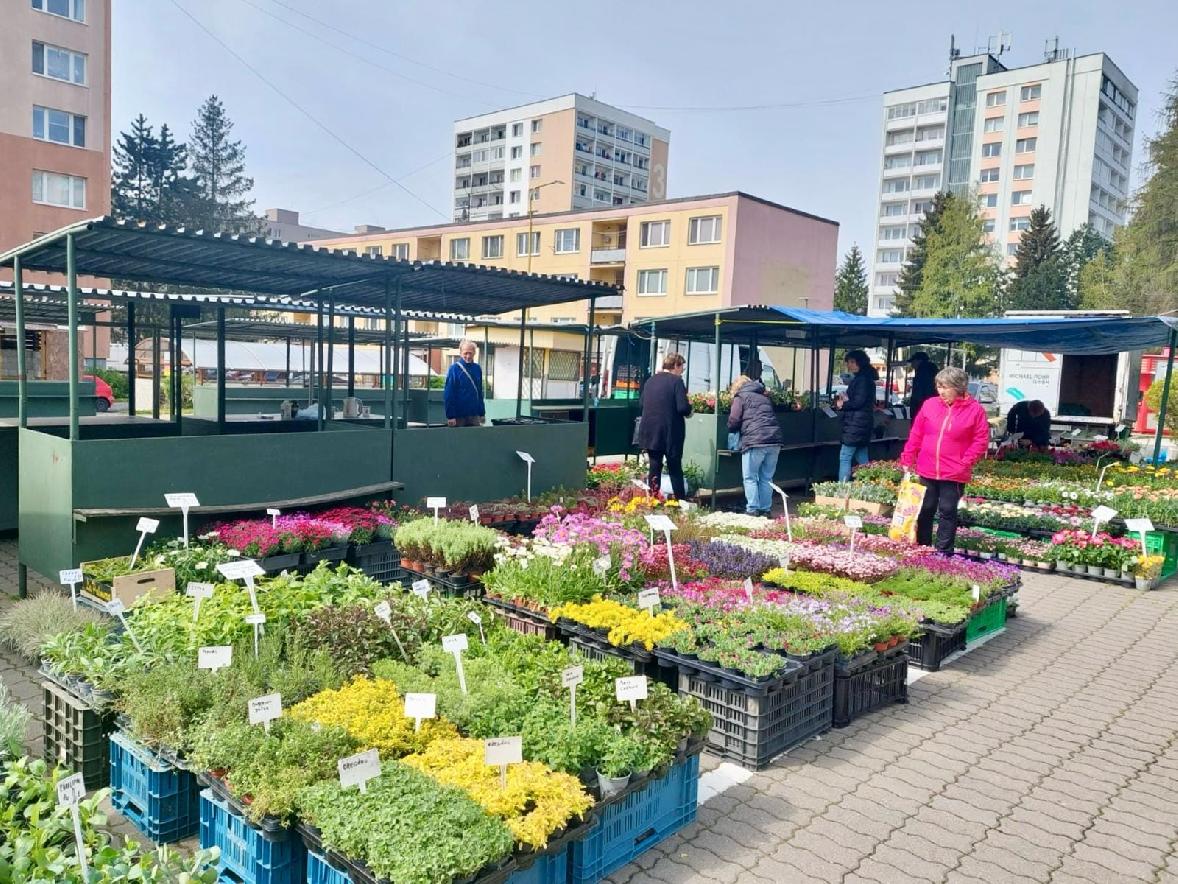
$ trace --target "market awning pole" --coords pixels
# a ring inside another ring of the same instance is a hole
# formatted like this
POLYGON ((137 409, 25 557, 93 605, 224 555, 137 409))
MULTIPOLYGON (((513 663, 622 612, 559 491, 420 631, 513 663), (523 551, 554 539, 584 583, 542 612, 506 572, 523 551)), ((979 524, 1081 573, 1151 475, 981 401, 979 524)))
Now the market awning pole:
POLYGON ((591 297, 589 302, 588 323, 586 332, 583 367, 583 422, 589 422, 590 387, 592 342, 595 320, 595 297, 591 297))
POLYGON ((153 420, 158 420, 160 416, 161 368, 161 349, 160 329, 153 325, 152 332, 152 389, 153 393, 152 414, 153 420))
POLYGON ((1158 464, 1168 407, 1168 401, 1170 393, 1175 354, 1175 347, 1178 342, 1178 330, 1171 329, 1169 338, 1166 370, 1162 398, 1160 403, 1154 444, 1153 463, 1158 464))
POLYGON ((176 313, 175 304, 171 308, 172 313, 171 320, 172 325, 169 343, 170 351, 170 382, 171 398, 170 419, 178 426, 181 420, 181 402, 180 347, 181 319, 176 313))
MULTIPOLYGON (((517 422, 521 418, 522 410, 523 380, 525 335, 527 316, 527 310, 525 307, 521 312, 520 334, 519 341, 519 354, 517 378, 517 397, 516 418, 517 422)), ((529 251, 531 247, 531 243, 529 241, 529 251)))
POLYGON ((291 378, 291 338, 288 336, 285 341, 286 345, 286 362, 285 387, 289 389, 292 385, 291 378))
POLYGON ((323 363, 323 300, 320 294, 317 300, 316 354, 316 391, 317 429, 322 430, 324 425, 323 410, 323 379, 321 375, 323 363))
POLYGON ((79 404, 78 327, 78 298, 76 269, 75 234, 69 233, 66 238, 68 349, 69 354, 68 375, 69 415, 69 438, 71 442, 79 440, 79 404))
POLYGON ((335 330, 335 299, 333 294, 329 299, 328 329, 327 342, 327 367, 326 390, 326 409, 325 420, 330 421, 334 420, 334 352, 335 330))
POLYGON ((217 400, 216 409, 218 434, 223 434, 225 429, 226 415, 226 314, 224 306, 218 306, 216 311, 217 331, 216 363, 217 373, 217 382, 216 392, 217 400))
POLYGON ((484 384, 489 378, 491 381, 491 389, 490 391, 493 398, 495 392, 493 384, 494 374, 494 366, 490 356, 489 335, 489 326, 484 325, 484 346, 481 357, 483 368, 484 384))
MULTIPOLYGON (((406 429, 408 426, 409 404, 410 360, 409 335, 408 320, 403 320, 401 324, 402 328, 401 351, 401 370, 402 412, 406 429)), ((429 426, 428 391, 426 391, 425 425, 429 426)))
POLYGON ((721 322, 718 312, 714 319, 714 348, 712 372, 715 379, 716 393, 714 410, 715 420, 712 441, 712 479, 711 510, 716 510, 719 475, 719 446, 721 419, 720 391, 721 351, 721 322))
POLYGON ((27 427, 27 384, 26 339, 23 292, 23 271, 20 257, 15 257, 13 263, 13 270, 15 305, 16 343, 16 353, 18 384, 18 423, 21 428, 27 427))
POLYGON ((543 398, 545 393, 544 386, 544 358, 541 359, 541 388, 538 397, 535 388, 535 378, 533 374, 535 346, 534 343, 534 327, 529 329, 528 382, 529 403, 533 398, 543 398))
POLYGON ((347 393, 348 397, 354 397, 355 393, 355 319, 354 315, 349 315, 347 328, 348 334, 348 372, 347 393))
POLYGON ((127 370, 128 382, 127 407, 129 416, 134 417, 136 413, 137 347, 136 332, 135 301, 128 301, 126 308, 126 329, 128 360, 127 370))
MULTIPOLYGON (((392 429, 392 403, 393 399, 392 378, 392 357, 391 353, 392 343, 392 331, 394 319, 388 278, 386 276, 384 289, 385 323, 382 353, 382 363, 381 382, 383 391, 384 409, 384 429, 392 429)), ((400 300, 400 284, 398 280, 397 317, 399 323, 400 300)))

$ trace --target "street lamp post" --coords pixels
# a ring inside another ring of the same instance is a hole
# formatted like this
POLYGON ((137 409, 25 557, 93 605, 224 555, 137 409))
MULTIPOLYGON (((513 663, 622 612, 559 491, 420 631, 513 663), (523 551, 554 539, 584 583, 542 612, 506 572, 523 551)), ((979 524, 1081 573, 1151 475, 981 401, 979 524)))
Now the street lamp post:
MULTIPOLYGON (((533 216, 534 212, 533 205, 541 189, 548 186, 565 183, 557 179, 529 188, 528 207, 528 228, 526 244, 527 274, 531 275, 533 251, 533 216)), ((522 308, 521 315, 518 370, 517 375, 517 401, 516 420, 520 419, 522 413, 525 331, 527 320, 527 308, 522 308)), ((531 380, 529 376, 529 395, 531 392, 531 380)), ((530 353, 529 355, 529 370, 530 368, 530 353)))

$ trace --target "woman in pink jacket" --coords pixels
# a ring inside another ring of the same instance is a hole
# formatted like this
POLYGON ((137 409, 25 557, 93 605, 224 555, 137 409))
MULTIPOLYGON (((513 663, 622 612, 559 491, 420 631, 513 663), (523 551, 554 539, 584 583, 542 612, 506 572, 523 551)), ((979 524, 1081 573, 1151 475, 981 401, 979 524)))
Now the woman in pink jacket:
POLYGON ((958 519, 958 503, 970 478, 973 466, 986 454, 990 439, 990 427, 983 407, 967 393, 967 374, 960 369, 949 367, 939 372, 935 379, 937 395, 925 401, 915 419, 900 461, 906 469, 914 471, 926 489, 916 528, 916 542, 923 545, 931 545, 933 518, 937 517, 936 549, 943 554, 952 554, 958 519))

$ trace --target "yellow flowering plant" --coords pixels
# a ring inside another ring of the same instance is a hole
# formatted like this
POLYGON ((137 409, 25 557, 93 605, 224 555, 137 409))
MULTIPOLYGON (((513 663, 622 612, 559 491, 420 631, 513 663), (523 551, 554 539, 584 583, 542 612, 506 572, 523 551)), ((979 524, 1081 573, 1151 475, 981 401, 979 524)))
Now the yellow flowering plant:
POLYGON ((539 850, 546 846, 551 835, 574 820, 582 818, 593 802, 578 779, 568 774, 555 772, 536 762, 524 762, 507 766, 506 788, 501 784, 499 768, 484 764, 484 744, 481 740, 456 738, 435 740, 424 752, 403 758, 404 763, 430 776, 437 782, 462 789, 488 813, 503 820, 520 846, 539 850))
POLYGON ((414 721, 405 716, 403 699, 392 681, 361 676, 338 690, 328 689, 314 695, 286 711, 286 715, 297 720, 341 727, 364 748, 377 748, 383 758, 395 758, 424 749, 434 740, 457 736, 457 730, 449 721, 434 719, 423 721, 419 732, 414 730, 414 721))
POLYGON ((595 596, 591 602, 584 604, 571 603, 551 609, 549 613, 553 619, 567 618, 591 628, 608 630, 608 639, 611 644, 621 647, 640 642, 647 650, 675 633, 688 628, 688 624, 671 612, 664 612, 653 616, 648 610, 638 610, 614 600, 595 596))

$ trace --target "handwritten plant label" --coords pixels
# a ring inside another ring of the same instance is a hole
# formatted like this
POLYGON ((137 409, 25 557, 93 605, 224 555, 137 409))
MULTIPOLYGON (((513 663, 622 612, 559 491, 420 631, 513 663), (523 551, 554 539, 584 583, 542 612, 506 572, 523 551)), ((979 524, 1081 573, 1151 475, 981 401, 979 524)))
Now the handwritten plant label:
POLYGON ((1135 533, 1150 532, 1154 530, 1154 526, 1151 519, 1146 518, 1125 519, 1126 528, 1131 532, 1135 533))
POLYGON ((863 524, 861 516, 852 514, 844 515, 844 524, 853 530, 862 530, 863 524))
POLYGON ((594 574, 600 577, 606 576, 612 564, 611 556, 607 555, 603 555, 594 560, 592 567, 594 574))
POLYGON ((621 702, 629 701, 633 704, 636 700, 645 700, 648 696, 648 678, 644 675, 632 676, 617 678, 615 684, 616 699, 621 702))
POLYGON ((246 623, 252 625, 264 625, 266 622, 266 615, 261 612, 246 614, 245 621, 246 623))
POLYGON ((427 508, 434 509, 444 509, 447 505, 447 501, 446 497, 427 497, 426 504, 427 508))
POLYGON ((531 464, 535 463, 534 457, 529 453, 517 450, 516 453, 525 463, 531 464))
POLYGON ((357 786, 361 794, 365 792, 367 782, 380 776, 381 770, 378 749, 371 749, 337 760, 337 766, 341 788, 357 786))
POLYGON ((443 650, 452 653, 466 651, 468 648, 468 636, 464 633, 458 633, 442 637, 442 644, 443 650))
POLYGON ((125 610, 125 606, 122 600, 116 598, 106 603, 105 608, 108 614, 121 618, 125 610))
POLYGON ((240 559, 218 564, 216 569, 228 580, 250 580, 264 575, 266 573, 254 559, 240 559))
POLYGON ((407 693, 404 699, 406 717, 419 720, 424 719, 431 719, 436 717, 436 693, 407 693))
POLYGON ((744 581, 743 586, 746 598, 750 603, 753 599, 754 591, 754 585, 752 579, 747 576, 744 581))
POLYGON ((637 602, 639 609, 649 610, 657 607, 660 603, 660 597, 658 588, 648 588, 638 592, 637 602))
POLYGON ((214 671, 230 666, 232 661, 232 646, 224 645, 222 646, 203 646, 198 649, 198 669, 206 669, 214 671))
POLYGON ((420 579, 413 582, 411 586, 413 594, 424 600, 428 599, 431 586, 427 579, 420 579))
POLYGON ((165 494, 165 498, 167 505, 171 508, 175 508, 186 509, 200 506, 198 498, 194 493, 185 492, 183 493, 169 493, 165 494))
POLYGON ((68 807, 76 807, 85 796, 86 789, 82 773, 75 773, 58 781, 56 788, 57 805, 68 807))
POLYGON ((282 716, 282 709, 281 694, 273 693, 249 700, 248 705, 249 724, 254 725, 261 723, 268 733, 270 727, 270 722, 282 716))
POLYGON ((140 533, 154 533, 158 530, 159 524, 159 520, 146 517, 140 517, 137 523, 136 531, 140 533))
POLYGON ((651 530, 667 532, 676 530, 676 525, 668 516, 661 514, 649 514, 644 517, 651 530))
POLYGON ((375 606, 374 613, 387 624, 391 625, 391 607, 388 601, 382 601, 375 606))
POLYGON ((501 767, 512 764, 522 763, 522 736, 511 736, 509 737, 489 738, 484 741, 484 760, 487 765, 501 767))
POLYGON ((74 569, 64 569, 59 572, 59 582, 64 585, 68 585, 73 586, 83 581, 83 572, 79 567, 74 569))
POLYGON ((567 689, 572 688, 582 683, 584 679, 584 669, 582 665, 566 667, 562 672, 562 686, 567 689))
POLYGON ((469 507, 469 516, 472 523, 479 524, 480 516, 478 505, 476 504, 469 507))

